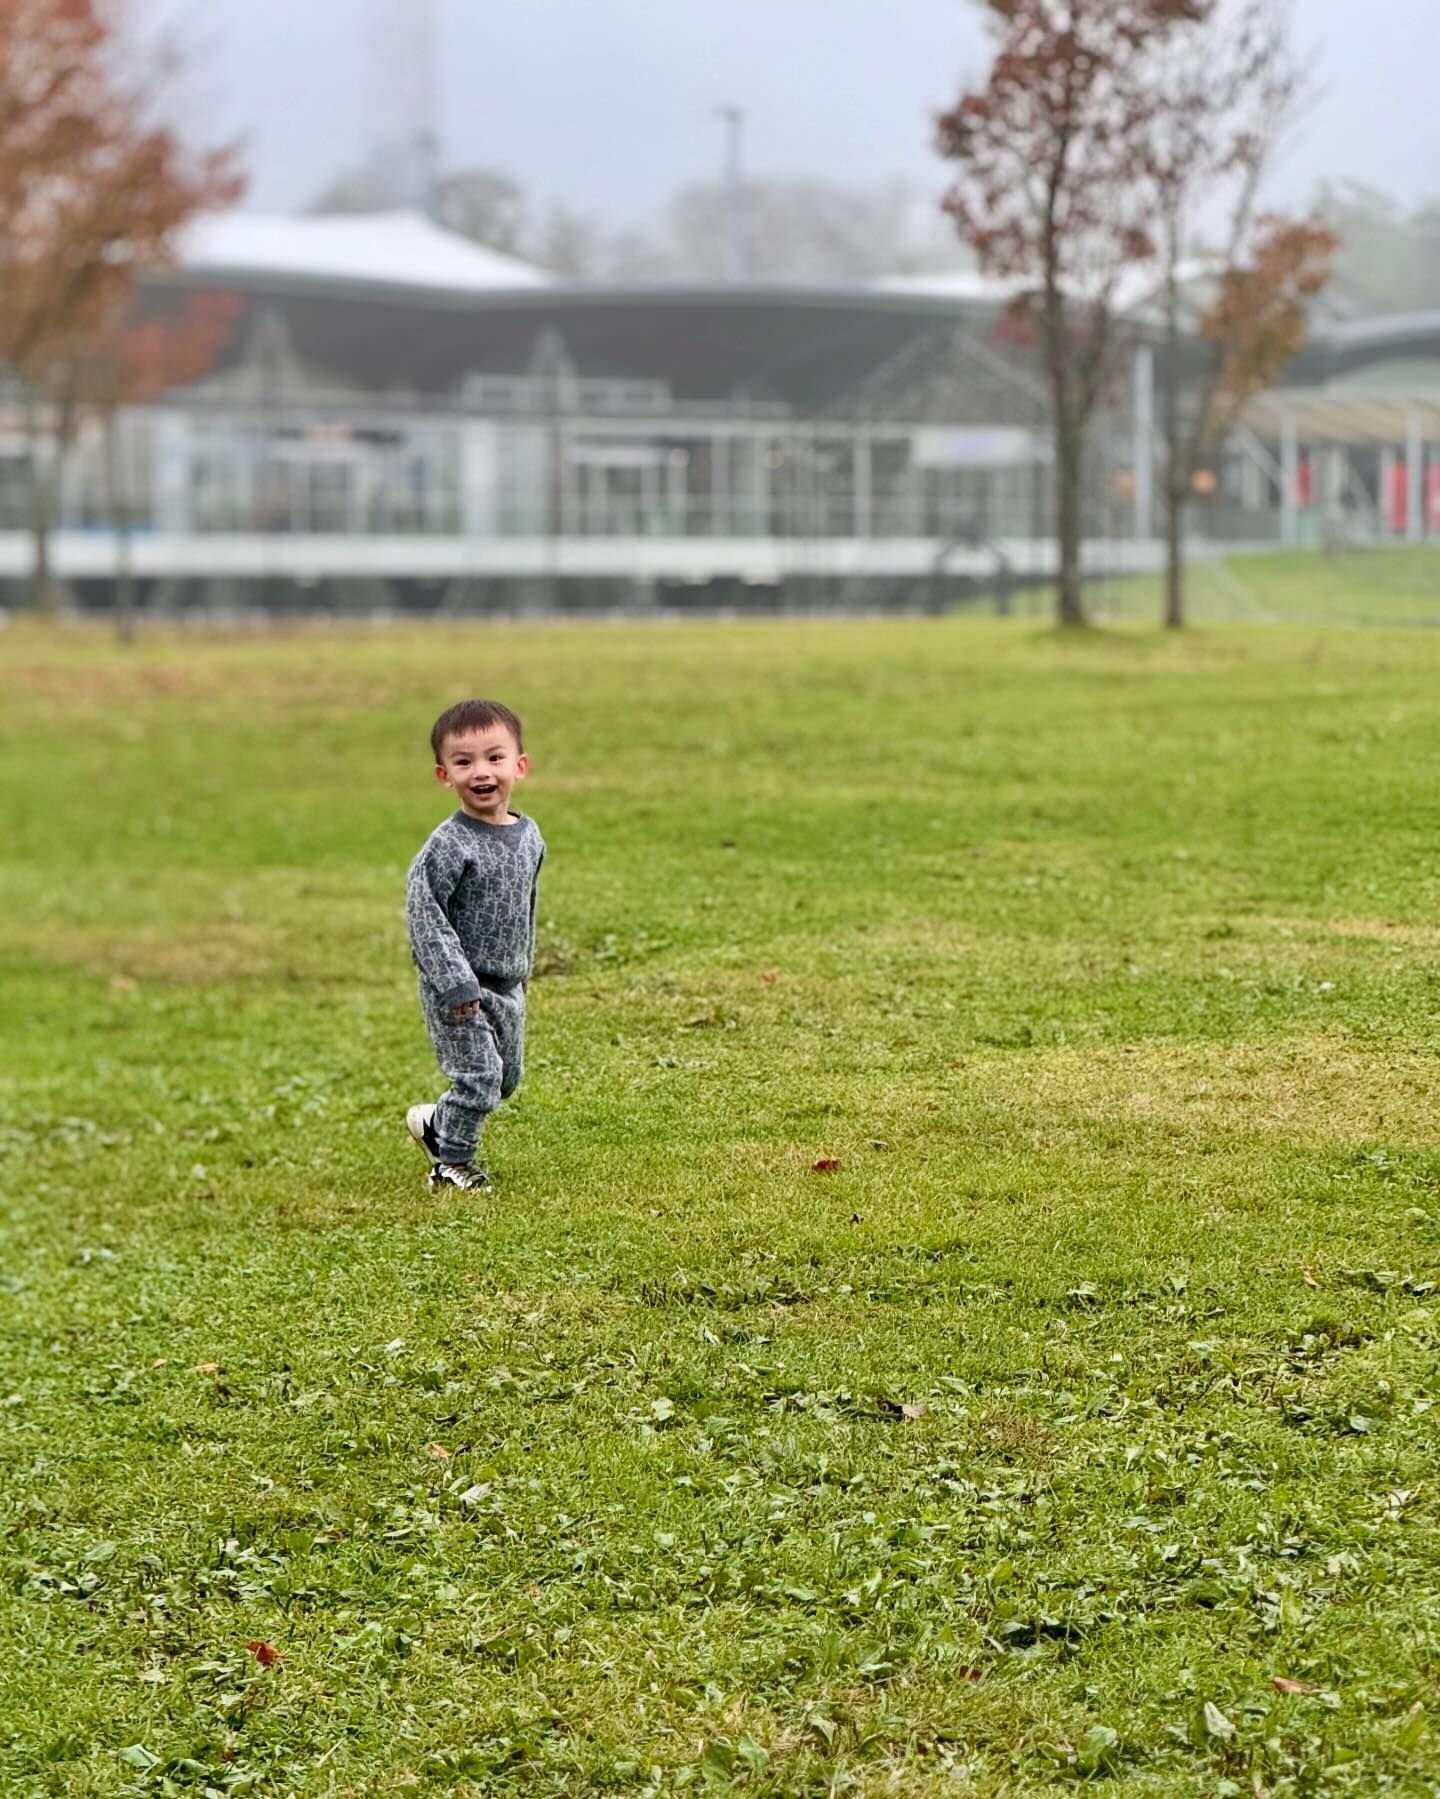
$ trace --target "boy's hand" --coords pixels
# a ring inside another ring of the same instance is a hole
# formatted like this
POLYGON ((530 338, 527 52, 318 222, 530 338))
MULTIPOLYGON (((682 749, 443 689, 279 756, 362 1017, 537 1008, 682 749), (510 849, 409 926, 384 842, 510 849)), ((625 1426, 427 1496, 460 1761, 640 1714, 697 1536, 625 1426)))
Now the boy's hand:
POLYGON ((461 1003, 452 1008, 449 1015, 452 1021, 456 1021, 479 1016, 481 1011, 481 1004, 478 998, 461 1003))

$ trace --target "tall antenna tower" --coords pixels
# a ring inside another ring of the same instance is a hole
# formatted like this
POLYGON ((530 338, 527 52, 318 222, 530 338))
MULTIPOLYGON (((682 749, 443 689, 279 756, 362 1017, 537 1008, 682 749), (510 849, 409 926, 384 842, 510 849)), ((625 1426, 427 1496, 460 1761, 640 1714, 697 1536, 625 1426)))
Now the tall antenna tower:
POLYGON ((725 125, 726 143, 724 177, 725 240, 724 253, 725 278, 729 282, 742 282, 748 278, 748 250, 745 213, 744 142, 746 115, 742 107, 727 103, 717 109, 725 125))
POLYGON ((369 81, 370 157, 373 178, 391 205, 428 212, 433 208, 440 168, 439 103, 434 0, 370 0, 370 72, 369 81))

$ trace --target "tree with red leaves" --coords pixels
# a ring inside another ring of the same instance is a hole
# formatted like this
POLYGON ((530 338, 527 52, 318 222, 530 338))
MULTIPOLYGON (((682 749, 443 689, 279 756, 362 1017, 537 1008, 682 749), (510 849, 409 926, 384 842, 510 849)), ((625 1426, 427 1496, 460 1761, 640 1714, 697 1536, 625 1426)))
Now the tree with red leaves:
POLYGON ((1216 0, 987 0, 999 41, 985 85, 967 91, 937 122, 938 150, 957 167, 945 206, 984 270, 1018 284, 1010 311, 1038 340, 1049 386, 1053 419, 1059 564, 1058 615, 1063 624, 1083 624, 1081 483, 1088 430, 1115 363, 1117 296, 1123 277, 1155 256, 1153 192, 1145 179, 1154 101, 1150 85, 1157 53, 1171 38, 1206 23, 1216 0))
MULTIPOLYGON (((35 604, 45 610, 54 605, 48 553, 59 461, 74 435, 79 412, 74 369, 86 346, 100 342, 125 313, 138 276, 171 262, 176 235, 197 213, 233 202, 242 190, 232 150, 193 155, 155 118, 146 80, 126 79, 119 66, 119 17, 100 0, 3 0, 0 11, 0 357, 22 388, 31 429, 35 604)), ((169 72, 158 63, 148 74, 151 89, 169 72)))
POLYGON ((59 411, 70 422, 85 416, 96 418, 103 433, 108 506, 116 541, 115 621, 119 641, 129 642, 134 635, 135 587, 130 557, 130 535, 135 503, 128 471, 123 462, 116 417, 122 407, 144 405, 206 374, 229 337, 240 302, 230 294, 196 292, 168 305, 139 312, 129 308, 76 348, 67 361, 59 411))
POLYGON ((1154 192, 1162 275, 1163 492, 1167 554, 1165 624, 1174 629, 1184 625, 1184 522, 1201 457, 1234 429, 1249 399, 1272 382, 1305 342, 1308 303, 1327 282, 1338 241, 1320 222, 1258 212, 1259 197, 1281 138, 1305 94, 1304 74, 1288 51, 1287 12, 1280 0, 1245 0, 1241 6, 1214 15, 1186 39, 1169 43, 1157 59, 1155 99, 1147 166, 1154 192), (1187 259, 1194 256, 1193 279, 1212 295, 1194 318, 1204 347, 1187 387, 1182 313, 1187 259), (1224 246, 1208 256, 1197 242, 1201 219, 1224 220, 1224 246))

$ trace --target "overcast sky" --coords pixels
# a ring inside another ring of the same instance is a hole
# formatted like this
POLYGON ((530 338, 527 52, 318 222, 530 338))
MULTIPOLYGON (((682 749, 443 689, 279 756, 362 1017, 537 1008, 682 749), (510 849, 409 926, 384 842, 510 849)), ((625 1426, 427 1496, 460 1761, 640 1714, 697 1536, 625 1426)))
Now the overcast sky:
MULTIPOLYGON (((721 130, 714 108, 725 100, 747 109, 750 172, 823 175, 865 184, 900 177, 933 188, 940 180, 929 144, 929 118, 987 58, 975 0, 642 0, 436 0, 440 126, 448 165, 479 164, 507 170, 539 200, 562 200, 614 225, 639 221, 680 184, 713 176, 720 164, 721 130)), ((149 0, 183 25, 195 67, 191 105, 210 129, 247 137, 252 175, 249 211, 298 208, 338 169, 359 160, 375 137, 376 15, 386 0, 149 0)), ((1293 203, 1307 199, 1322 176, 1357 177, 1409 201, 1440 189, 1440 0, 1295 0, 1296 39, 1315 55, 1322 93, 1287 160, 1275 197, 1293 203)), ((422 0, 388 0, 404 9, 422 0)))

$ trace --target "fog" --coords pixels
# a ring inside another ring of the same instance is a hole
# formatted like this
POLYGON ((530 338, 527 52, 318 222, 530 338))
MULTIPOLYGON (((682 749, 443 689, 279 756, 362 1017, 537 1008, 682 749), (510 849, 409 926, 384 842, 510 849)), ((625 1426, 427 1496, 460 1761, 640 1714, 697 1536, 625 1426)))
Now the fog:
MULTIPOLYGON (((563 202, 614 228, 644 219, 685 183, 714 178, 722 156, 717 104, 731 101, 747 111, 746 165, 754 175, 807 175, 863 185, 901 179, 929 190, 943 180, 929 145, 929 118, 987 58, 979 6, 958 0, 732 0, 723 8, 686 0, 435 0, 438 125, 446 163, 504 169, 541 201, 563 202)), ((191 53, 192 83, 206 127, 246 136, 252 173, 251 210, 299 209, 339 170, 358 162, 384 132, 377 102, 375 0, 154 0, 156 11, 181 25, 191 53)), ((1410 203, 1440 186, 1440 110, 1433 102, 1434 71, 1440 66, 1440 7, 1435 0, 1295 0, 1296 45, 1313 57, 1319 93, 1275 183, 1276 199, 1302 203, 1325 176, 1359 179, 1410 203)))

